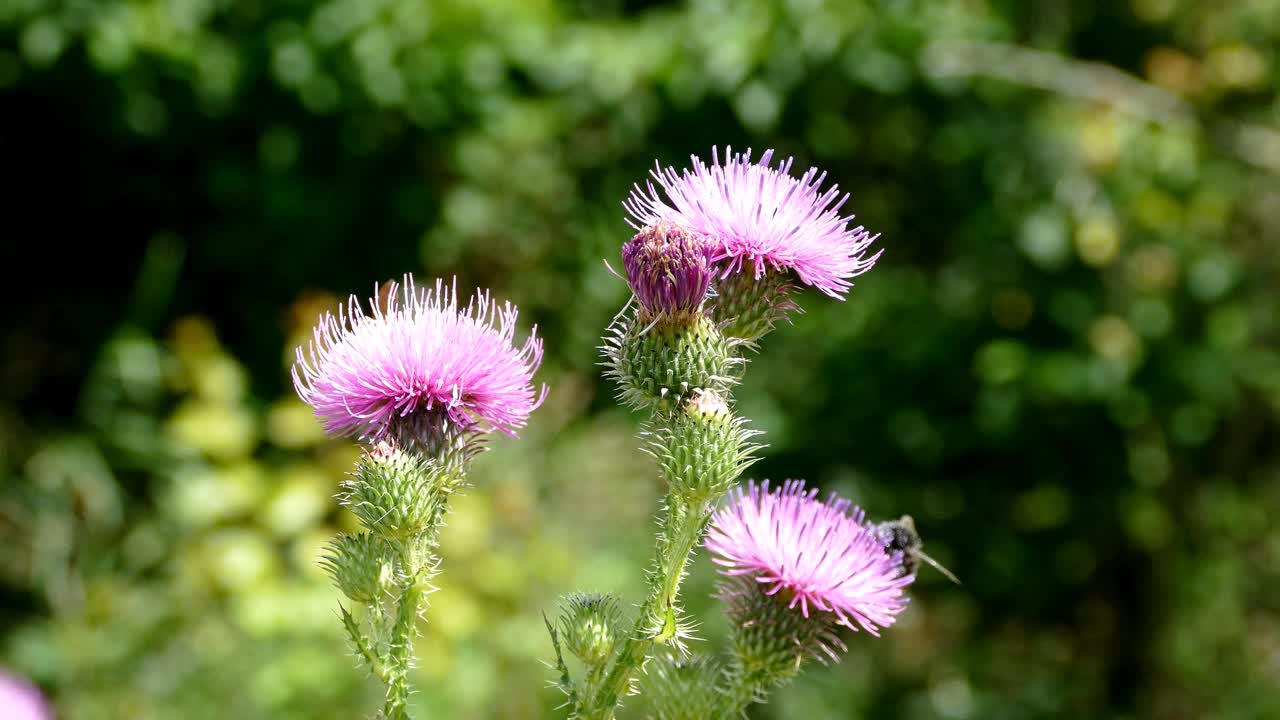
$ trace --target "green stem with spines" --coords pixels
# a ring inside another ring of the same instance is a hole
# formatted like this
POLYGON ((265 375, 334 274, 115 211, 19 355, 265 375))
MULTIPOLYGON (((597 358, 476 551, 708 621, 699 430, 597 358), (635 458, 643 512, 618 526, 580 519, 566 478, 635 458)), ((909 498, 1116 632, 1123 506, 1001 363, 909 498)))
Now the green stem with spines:
POLYGON ((621 699, 628 691, 637 673, 646 661, 653 646, 658 643, 666 643, 676 639, 678 614, 677 599, 689 557, 699 542, 710 516, 711 503, 699 502, 693 507, 688 506, 678 496, 668 495, 668 511, 661 540, 658 545, 654 576, 650 591, 640 609, 634 628, 625 641, 603 682, 590 697, 589 706, 583 709, 582 717, 588 720, 611 720, 621 699))
MULTIPOLYGON (((655 563, 650 579, 650 590, 641 607, 633 629, 624 642, 602 684, 587 695, 585 707, 580 708, 580 715, 587 720, 613 720, 619 702, 629 690, 639 671, 647 660, 654 644, 679 643, 679 591, 690 556, 701 540, 712 513, 715 497, 708 497, 692 477, 683 477, 692 472, 692 466, 669 465, 662 462, 669 489, 666 501, 666 515, 657 545, 655 563)), ((728 487, 742 470, 743 462, 720 464, 725 477, 715 484, 722 489, 728 487)), ((737 448, 743 441, 743 436, 736 432, 728 436, 737 448)), ((670 417, 659 413, 654 422, 673 422, 670 417)))
POLYGON ((412 665, 413 654, 412 650, 423 592, 419 569, 407 577, 398 602, 398 608, 389 643, 388 660, 384 679, 389 687, 382 715, 388 720, 408 720, 407 701, 410 692, 406 676, 412 665))

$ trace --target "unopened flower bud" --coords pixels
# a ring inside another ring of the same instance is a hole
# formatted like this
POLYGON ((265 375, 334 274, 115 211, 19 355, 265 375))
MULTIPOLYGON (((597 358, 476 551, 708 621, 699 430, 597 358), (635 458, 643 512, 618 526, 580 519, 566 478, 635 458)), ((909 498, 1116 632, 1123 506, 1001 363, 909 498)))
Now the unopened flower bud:
POLYGON ((655 720, 689 720, 726 719, 731 716, 725 714, 725 699, 719 686, 725 671, 715 660, 704 656, 676 657, 656 657, 647 667, 642 682, 641 695, 649 700, 655 720))
POLYGON ((616 327, 613 336, 606 338, 605 350, 609 372, 620 384, 620 399, 626 404, 636 407, 675 408, 700 388, 726 393, 735 380, 734 374, 741 361, 734 353, 732 344, 708 317, 702 317, 687 327, 645 321, 640 313, 636 313, 616 327))
POLYGON ((684 325, 695 321, 700 314, 715 271, 711 260, 714 249, 710 240, 668 222, 660 222, 644 228, 622 247, 622 256, 628 282, 641 308, 641 316, 646 320, 658 319, 684 325))
POLYGON ((448 494, 460 484, 459 468, 452 463, 418 453, 379 447, 361 459, 350 479, 343 483, 344 493, 340 498, 370 531, 385 539, 394 540, 410 539, 435 527, 443 510, 448 494))
POLYGON ((564 598, 560 623, 566 648, 586 665, 593 667, 601 666, 611 657, 617 638, 617 626, 619 615, 617 600, 613 595, 593 593, 575 593, 564 598))
POLYGON ((328 572, 336 586, 351 600, 359 603, 373 604, 395 584, 395 568, 391 549, 385 541, 368 533, 360 533, 353 535, 341 535, 331 542, 320 563, 328 572))
POLYGON ((728 490, 744 469, 755 461, 752 452, 760 447, 748 441, 759 432, 746 429, 744 419, 735 417, 723 396, 714 390, 700 390, 694 392, 678 409, 657 419, 649 431, 646 451, 658 461, 674 494, 692 502, 713 501, 728 490))

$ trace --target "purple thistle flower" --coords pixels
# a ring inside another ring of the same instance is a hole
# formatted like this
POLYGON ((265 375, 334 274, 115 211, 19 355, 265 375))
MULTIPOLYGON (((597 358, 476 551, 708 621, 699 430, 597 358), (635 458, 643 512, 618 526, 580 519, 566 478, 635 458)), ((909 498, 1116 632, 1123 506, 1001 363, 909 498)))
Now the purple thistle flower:
POLYGON ((888 553, 872 526, 865 522, 863 511, 833 493, 825 503, 817 499, 817 489, 806 491, 802 480, 789 480, 776 490, 751 482, 747 491, 733 490, 730 504, 714 514, 705 543, 724 576, 753 576, 768 596, 784 592, 792 609, 798 605, 806 619, 812 610, 833 613, 838 623, 856 631, 857 626, 878 637, 878 628, 890 626, 907 603, 903 589, 915 580, 914 574, 903 573, 901 552, 888 553))
POLYGON ((6 720, 52 720, 53 716, 52 710, 38 689, 23 678, 0 671, 0 716, 6 720))
POLYGON ((860 226, 849 228, 853 215, 838 214, 849 194, 840 195, 835 185, 820 193, 826 174, 813 167, 798 179, 789 174, 793 160, 789 158, 771 169, 773 150, 767 150, 756 163, 751 163, 751 151, 735 155, 726 147, 726 162, 722 165, 715 147, 711 167, 692 155, 693 170, 662 169, 658 164, 650 174, 667 197, 664 201, 652 182, 646 182, 646 190, 636 185, 624 206, 641 227, 667 221, 716 240, 718 247, 717 260, 725 260, 725 275, 742 271, 749 262, 757 279, 770 269, 793 271, 801 281, 839 299, 851 287, 849 279, 871 269, 880 253, 865 258, 864 253, 877 237, 860 226))
POLYGON ((660 222, 642 229, 622 247, 622 256, 628 283, 641 307, 650 315, 687 316, 699 312, 709 289, 714 272, 712 259, 715 248, 709 240, 670 223, 660 222))
POLYGON ((459 308, 457 290, 437 279, 434 290, 417 288, 408 274, 402 287, 390 284, 384 304, 375 299, 369 316, 354 296, 336 314, 322 316, 306 353, 299 347, 293 373, 295 387, 302 400, 312 406, 329 434, 381 441, 396 423, 432 413, 464 430, 481 433, 497 430, 513 436, 545 397, 547 388, 535 391, 531 380, 541 361, 544 346, 534 330, 518 350, 514 344, 517 309, 508 302, 500 306, 486 291, 477 291, 465 308, 459 308))

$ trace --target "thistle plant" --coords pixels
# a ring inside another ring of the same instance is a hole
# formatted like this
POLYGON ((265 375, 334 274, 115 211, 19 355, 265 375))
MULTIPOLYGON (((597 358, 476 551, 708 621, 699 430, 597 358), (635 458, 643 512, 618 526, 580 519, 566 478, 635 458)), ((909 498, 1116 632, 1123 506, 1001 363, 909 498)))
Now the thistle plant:
POLYGON ((661 717, 718 717, 741 704, 713 682, 724 673, 713 661, 692 659, 689 646, 695 624, 681 609, 680 589, 691 553, 700 543, 717 504, 755 459, 757 434, 734 410, 732 390, 742 379, 746 356, 779 321, 798 309, 793 296, 805 285, 841 299, 851 286, 850 279, 870 268, 878 256, 865 254, 875 237, 838 212, 846 200, 834 186, 822 192, 825 175, 813 168, 799 178, 790 175, 790 159, 772 168, 772 150, 753 163, 750 154, 726 151, 723 165, 717 149, 710 166, 694 156, 691 170, 656 167, 644 189, 637 185, 625 205, 636 233, 621 249, 626 280, 634 295, 607 330, 602 347, 607 374, 617 383, 619 402, 647 415, 641 431, 642 448, 654 458, 666 487, 646 592, 632 621, 623 623, 614 597, 586 603, 582 594, 565 598, 559 624, 548 623, 555 651, 556 684, 567 697, 572 718, 610 720, 626 696, 638 692, 638 682, 656 648, 667 646, 681 661, 660 664, 654 673, 661 717), (564 658, 565 649, 581 663, 583 670, 576 678, 564 658), (583 643, 584 632, 609 642, 583 643))
POLYGON ((542 359, 542 343, 533 332, 518 348, 515 342, 517 311, 511 304, 500 305, 484 292, 477 292, 466 306, 459 306, 456 288, 437 281, 433 289, 418 288, 407 275, 403 284, 390 284, 366 313, 356 298, 320 320, 307 351, 299 348, 292 376, 299 396, 311 406, 331 436, 358 438, 365 450, 350 477, 342 485, 341 502, 358 518, 363 530, 335 538, 322 562, 338 588, 357 609, 356 614, 340 604, 340 617, 358 657, 386 687, 386 700, 379 717, 389 720, 408 719, 409 673, 419 620, 441 563, 437 550, 438 533, 451 496, 465 485, 469 463, 484 447, 486 437, 495 431, 514 436, 545 396, 545 388, 536 392, 531 380, 542 359))

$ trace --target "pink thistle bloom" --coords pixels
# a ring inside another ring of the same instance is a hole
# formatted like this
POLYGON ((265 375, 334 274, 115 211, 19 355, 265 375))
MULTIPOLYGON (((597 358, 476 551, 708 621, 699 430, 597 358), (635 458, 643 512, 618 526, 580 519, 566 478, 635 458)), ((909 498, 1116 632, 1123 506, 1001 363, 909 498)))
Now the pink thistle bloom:
POLYGON ((367 315, 354 295, 336 314, 322 316, 306 354, 300 346, 292 375, 300 399, 312 406, 329 434, 380 441, 396 423, 415 414, 438 412, 443 419, 472 432, 500 431, 513 436, 547 395, 545 386, 536 393, 531 380, 541 361, 544 346, 534 331, 517 350, 514 341, 518 310, 508 302, 500 305, 485 291, 477 291, 465 307, 459 307, 457 290, 438 279, 433 290, 417 288, 409 275, 401 288, 391 284, 384 304, 375 299, 367 315))
POLYGON ((802 480, 790 480, 771 492, 767 484, 750 483, 748 491, 737 489, 730 494, 730 504, 714 514, 705 544, 725 576, 753 576, 767 595, 783 594, 790 597, 789 608, 799 608, 806 619, 812 610, 834 614, 838 623, 856 631, 859 627, 878 637, 878 628, 889 627, 906 605, 904 590, 916 577, 903 571, 901 552, 888 553, 872 526, 865 522, 863 511, 833 493, 825 503, 817 499, 817 489, 806 491, 802 480))
POLYGON ((0 671, 0 718, 7 720, 53 720, 53 712, 37 688, 24 678, 0 671))
POLYGON ((696 156, 690 156, 694 168, 681 171, 656 165, 650 174, 666 196, 665 201, 652 181, 646 182, 646 190, 636 185, 624 206, 640 227, 666 221, 717 240, 720 260, 725 261, 724 275, 742 271, 749 262, 757 279, 769 269, 794 272, 801 281, 839 299, 853 286, 848 280, 872 268, 880 253, 864 256, 870 245, 879 237, 860 226, 849 228, 854 216, 838 213, 849 197, 834 186, 819 192, 827 174, 811 167, 800 179, 790 175, 792 158, 771 169, 773 150, 767 150, 756 163, 751 163, 751 151, 735 155, 727 147, 723 166, 717 149, 713 148, 713 163, 709 166, 696 156))

